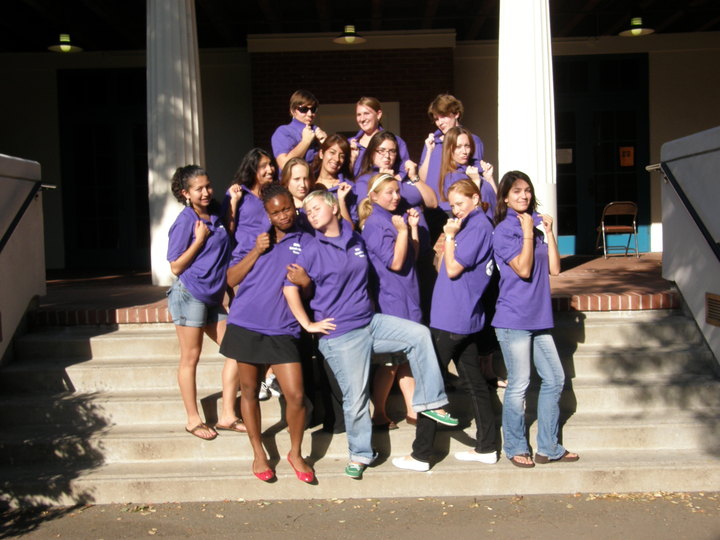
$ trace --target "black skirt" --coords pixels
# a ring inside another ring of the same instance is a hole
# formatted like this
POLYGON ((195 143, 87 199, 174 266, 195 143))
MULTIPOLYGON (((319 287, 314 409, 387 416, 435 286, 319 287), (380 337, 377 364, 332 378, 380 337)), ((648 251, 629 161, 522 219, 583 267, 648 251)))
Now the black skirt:
POLYGON ((289 335, 266 335, 228 323, 220 348, 220 353, 227 357, 242 363, 267 365, 300 362, 300 356, 298 346, 298 339, 289 335))

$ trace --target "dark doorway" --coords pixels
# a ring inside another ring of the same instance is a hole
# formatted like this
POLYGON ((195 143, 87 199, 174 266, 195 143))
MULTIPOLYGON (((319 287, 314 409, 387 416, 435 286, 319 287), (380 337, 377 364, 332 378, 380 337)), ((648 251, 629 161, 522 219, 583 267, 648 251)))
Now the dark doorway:
POLYGON ((648 61, 646 55, 600 55, 596 56, 566 56, 554 58, 554 78, 558 159, 557 194, 559 241, 561 254, 591 254, 595 252, 596 229, 604 206, 610 201, 629 200, 639 205, 639 238, 641 251, 649 251, 650 196, 649 177, 644 168, 649 162, 648 77, 648 61))
POLYGON ((63 70, 58 72, 62 181, 66 268, 72 270, 101 270, 120 271, 149 269, 149 224, 147 174, 146 88, 144 68, 123 69, 63 70))

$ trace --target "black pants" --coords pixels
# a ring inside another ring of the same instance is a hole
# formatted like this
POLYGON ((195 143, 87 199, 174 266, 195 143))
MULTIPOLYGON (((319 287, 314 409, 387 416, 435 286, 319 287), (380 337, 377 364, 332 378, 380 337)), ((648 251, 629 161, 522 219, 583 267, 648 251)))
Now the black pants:
MULTIPOLYGON (((489 386, 481 368, 478 356, 481 346, 480 342, 480 332, 468 335, 455 334, 433 328, 431 330, 436 351, 443 372, 447 373, 447 367, 451 359, 455 360, 461 384, 469 395, 476 427, 476 442, 475 451, 479 453, 489 453, 497 450, 495 414, 491 402, 489 386)), ((432 453, 437 426, 435 421, 418 414, 415 439, 412 449, 412 458, 428 463, 432 453)))

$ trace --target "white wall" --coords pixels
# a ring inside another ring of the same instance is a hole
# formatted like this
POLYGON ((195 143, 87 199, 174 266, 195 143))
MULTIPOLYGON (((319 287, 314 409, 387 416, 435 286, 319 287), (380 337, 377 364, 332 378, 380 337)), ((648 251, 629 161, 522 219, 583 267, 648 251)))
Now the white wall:
MULTIPOLYGON (((16 329, 33 298, 45 295, 45 264, 43 238, 42 192, 37 193, 0 255, 0 364, 5 357, 6 351, 16 329)), ((29 180, 40 180, 40 167, 38 163, 8 156, 0 155, 0 199, 4 201, 2 225, 0 229, 0 237, 6 233, 8 226, 25 200, 33 185, 29 180)))
MULTIPOLYGON (((665 252, 663 256, 663 277, 675 281, 677 285, 716 358, 720 361, 720 327, 705 323, 705 293, 720 295, 720 263, 669 183, 662 183, 662 209, 665 252)), ((720 168, 720 126, 667 143, 662 146, 661 160, 668 164, 670 170, 716 243, 720 240, 720 213, 716 210, 720 196, 720 184, 717 180, 717 172, 720 168)))

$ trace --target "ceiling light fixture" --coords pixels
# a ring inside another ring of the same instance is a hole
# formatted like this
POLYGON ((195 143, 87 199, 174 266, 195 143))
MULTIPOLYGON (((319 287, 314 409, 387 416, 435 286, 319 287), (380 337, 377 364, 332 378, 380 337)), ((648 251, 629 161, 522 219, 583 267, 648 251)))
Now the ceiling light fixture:
POLYGON ((83 49, 75 45, 71 44, 70 38, 70 34, 60 34, 59 39, 59 43, 48 47, 48 50, 55 52, 65 53, 69 53, 82 52, 83 49))
POLYGON ((643 27, 643 22, 642 17, 633 17, 631 20, 630 27, 627 29, 620 32, 619 35, 625 37, 635 37, 652 34, 655 30, 651 28, 643 27))
POLYGON ((366 42, 366 39, 357 34, 354 25, 345 25, 344 30, 339 36, 333 39, 333 42, 336 43, 346 45, 351 45, 360 44, 366 42))

